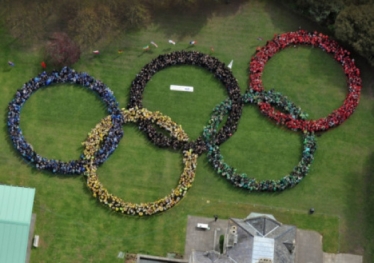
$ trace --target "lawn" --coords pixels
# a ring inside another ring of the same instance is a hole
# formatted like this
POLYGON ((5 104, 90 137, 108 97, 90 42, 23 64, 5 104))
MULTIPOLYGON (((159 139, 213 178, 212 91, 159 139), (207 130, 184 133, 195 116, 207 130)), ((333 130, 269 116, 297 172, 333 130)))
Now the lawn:
MULTIPOLYGON (((374 234, 373 213, 374 130, 373 87, 374 79, 371 68, 360 57, 354 56, 362 73, 363 87, 360 104, 354 115, 339 127, 324 133, 318 138, 315 159, 308 176, 296 187, 281 193, 249 193, 235 188, 224 179, 215 174, 204 154, 199 158, 195 181, 184 200, 178 205, 165 213, 143 218, 123 216, 112 213, 98 203, 86 188, 83 176, 66 177, 36 170, 25 162, 13 148, 8 137, 6 125, 7 106, 17 90, 40 71, 41 56, 38 50, 21 48, 2 28, 0 34, 0 80, 2 92, 0 99, 0 122, 4 124, 0 134, 0 183, 37 188, 33 212, 37 214, 36 232, 41 238, 41 247, 32 251, 31 262, 121 262, 117 257, 118 252, 145 253, 163 256, 169 251, 183 254, 187 215, 212 217, 216 213, 220 218, 245 217, 252 211, 272 214, 283 223, 317 231, 323 234, 324 251, 361 254, 366 262, 374 262, 374 245, 371 241, 374 234), (8 59, 16 63, 14 69, 7 66, 8 59), (311 216, 307 213, 311 206, 317 211, 311 216)), ((104 46, 95 47, 101 54, 95 57, 90 50, 85 50, 80 61, 73 67, 79 71, 84 71, 101 80, 112 89, 120 105, 126 108, 131 82, 142 67, 160 54, 177 50, 195 50, 212 55, 227 64, 234 59, 233 70, 243 93, 247 86, 249 61, 257 46, 263 45, 277 33, 297 30, 300 26, 308 30, 323 30, 317 26, 272 1, 233 1, 228 5, 223 5, 207 17, 204 11, 196 13, 196 20, 170 12, 155 18, 155 23, 141 31, 128 33, 104 46), (143 53, 142 47, 154 40, 159 46, 143 53), (199 43, 190 49, 188 42, 193 38, 199 43), (166 43, 169 38, 177 42, 176 46, 166 43), (117 49, 122 49, 124 54, 118 54, 117 49)), ((87 133, 108 113, 95 95, 78 86, 58 85, 36 92, 25 105, 21 114, 21 125, 24 135, 38 153, 46 157, 64 160, 78 159, 82 152, 81 142, 85 140, 87 133)), ((183 166, 181 152, 157 148, 151 144, 134 124, 123 126, 125 134, 116 151, 98 170, 98 176, 108 190, 128 201, 143 202, 155 200, 168 194, 176 185, 183 166)), ((322 117, 341 105, 347 90, 346 80, 340 65, 319 49, 307 47, 291 47, 277 54, 267 64, 263 77, 265 89, 274 89, 286 95, 313 118, 322 117)), ((220 147, 226 161, 237 169, 259 179, 277 179, 290 172, 300 159, 302 143, 300 134, 275 125, 261 114, 255 106, 246 104, 236 133, 220 147)), ((200 136, 214 106, 226 98, 225 87, 206 70, 191 66, 175 66, 157 73, 147 85, 144 95, 144 106, 153 111, 158 110, 180 124, 193 140, 200 136), (170 91, 169 84, 194 86, 194 93, 170 91)))

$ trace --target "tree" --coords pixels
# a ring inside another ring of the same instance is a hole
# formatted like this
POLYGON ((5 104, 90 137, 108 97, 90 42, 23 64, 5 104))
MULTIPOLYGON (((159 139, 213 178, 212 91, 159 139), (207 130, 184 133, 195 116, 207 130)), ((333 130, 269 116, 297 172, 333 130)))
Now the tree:
POLYGON ((79 60, 81 52, 79 46, 72 41, 66 33, 60 32, 54 32, 47 43, 45 51, 46 61, 56 67, 70 66, 79 60))
POLYGON ((93 43, 97 41, 104 32, 106 32, 100 16, 96 11, 93 6, 86 6, 78 11, 74 19, 68 21, 68 27, 69 31, 73 36, 73 37, 81 46, 86 47, 93 43))
POLYGON ((126 19, 128 22, 130 26, 135 28, 144 26, 148 22, 149 22, 150 15, 149 11, 144 5, 137 1, 133 1, 133 3, 129 5, 128 4, 127 11, 125 14, 126 19))
POLYGON ((305 0, 289 1, 283 0, 289 4, 296 5, 296 8, 304 14, 321 24, 327 26, 333 25, 338 14, 344 7, 344 0, 333 0, 329 1, 321 0, 305 0))
POLYGON ((20 39, 22 43, 26 43, 32 40, 40 39, 43 34, 44 30, 43 31, 42 15, 39 10, 40 5, 20 2, 15 1, 4 6, 4 16, 5 24, 9 30, 12 35, 16 38, 20 39))
POLYGON ((352 5, 360 5, 369 3, 374 1, 372 0, 332 0, 328 1, 324 0, 283 0, 283 2, 290 6, 295 7, 298 11, 311 18, 315 21, 325 26, 332 28, 339 13, 346 7, 352 5))
POLYGON ((121 0, 114 0, 106 3, 111 9, 121 28, 140 28, 146 26, 150 19, 151 15, 150 8, 147 6, 153 5, 145 0, 129 0, 125 1, 121 0))
POLYGON ((369 61, 372 66, 374 66, 374 4, 367 4, 358 6, 352 5, 347 7, 339 13, 335 23, 335 34, 338 39, 348 43, 359 53, 363 56, 369 61))
POLYGON ((321 0, 282 0, 285 4, 293 8, 317 22, 327 27, 334 32, 337 39, 347 43, 357 52, 366 58, 373 67, 374 65, 374 0, 333 0, 329 1, 321 0))

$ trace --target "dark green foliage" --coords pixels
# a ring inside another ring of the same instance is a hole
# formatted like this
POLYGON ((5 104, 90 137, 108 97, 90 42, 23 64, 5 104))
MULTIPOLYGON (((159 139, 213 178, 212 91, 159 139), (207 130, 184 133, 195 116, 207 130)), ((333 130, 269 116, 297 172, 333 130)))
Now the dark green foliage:
POLYGON ((295 1, 289 0, 282 1, 288 6, 307 16, 322 25, 335 32, 335 35, 337 39, 347 43, 353 47, 353 49, 368 60, 370 64, 374 66, 374 47, 373 43, 374 29, 374 0, 333 0, 329 1, 319 0, 299 0, 295 1))
POLYGON ((159 1, 149 1, 154 7, 159 8, 173 8, 184 9, 185 11, 189 9, 190 10, 199 8, 199 6, 209 4, 228 3, 228 1, 226 0, 161 0, 159 1))
POLYGON ((63 0, 56 2, 49 0, 39 0, 31 2, 24 0, 0 0, 0 22, 4 22, 10 32, 14 37, 19 38, 26 43, 33 42, 47 38, 51 32, 66 32, 75 41, 83 47, 91 46, 101 40, 113 37, 124 31, 131 29, 136 29, 145 28, 152 20, 156 13, 160 11, 163 13, 172 10, 180 14, 192 13, 207 7, 212 11, 207 13, 207 15, 211 14, 216 6, 226 4, 225 0, 162 0, 158 1, 148 0, 113 0, 109 1, 91 0, 84 0, 80 1, 72 0, 63 0))
POLYGON ((33 39, 39 39, 45 35, 44 24, 44 18, 50 14, 51 8, 52 6, 50 1, 40 2, 16 1, 0 0, 0 21, 4 23, 9 30, 13 37, 20 39, 23 44, 26 40, 33 39))
POLYGON ((42 40, 49 36, 50 32, 61 31, 66 33, 82 46, 88 46, 109 35, 113 36, 119 29, 136 28, 140 28, 146 25, 150 18, 150 14, 146 0, 116 0, 105 2, 96 0, 92 1, 86 1, 64 0, 57 2, 53 2, 49 0, 30 2, 23 0, 16 1, 0 0, 0 18, 12 35, 26 42, 34 42, 38 40, 42 40))
POLYGON ((356 6, 352 5, 346 8, 340 12, 336 20, 335 25, 335 34, 337 38, 351 45, 354 49, 368 60, 370 64, 374 66, 374 4, 368 4, 356 6))
POLYGON ((344 0, 333 0, 329 1, 319 0, 298 0, 297 5, 306 15, 310 16, 319 23, 326 25, 333 25, 337 15, 344 7, 344 0))
POLYGON ((219 241, 220 253, 222 254, 223 253, 224 243, 224 235, 220 235, 219 241))

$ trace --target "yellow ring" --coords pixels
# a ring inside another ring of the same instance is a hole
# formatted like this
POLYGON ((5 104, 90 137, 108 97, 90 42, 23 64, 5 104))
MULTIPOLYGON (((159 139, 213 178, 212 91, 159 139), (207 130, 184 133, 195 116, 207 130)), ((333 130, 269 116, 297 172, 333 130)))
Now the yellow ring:
MULTIPOLYGON (((198 155, 192 152, 192 149, 183 152, 183 158, 184 168, 177 186, 170 194, 156 201, 138 204, 123 201, 122 199, 108 192, 108 191, 99 180, 96 172, 97 168, 93 161, 93 156, 99 149, 101 143, 107 135, 112 125, 111 116, 107 116, 89 133, 86 141, 82 143, 85 147, 84 152, 85 159, 90 160, 86 166, 87 185, 92 192, 94 197, 114 211, 125 214, 142 216, 149 215, 168 210, 179 202, 185 195, 191 186, 195 176, 198 155)), ((188 137, 180 125, 178 125, 167 116, 163 115, 159 112, 151 112, 144 108, 141 109, 133 108, 128 110, 122 109, 122 114, 125 123, 131 122, 135 123, 142 120, 149 120, 160 127, 169 131, 172 137, 176 138, 181 141, 188 141, 188 137)))

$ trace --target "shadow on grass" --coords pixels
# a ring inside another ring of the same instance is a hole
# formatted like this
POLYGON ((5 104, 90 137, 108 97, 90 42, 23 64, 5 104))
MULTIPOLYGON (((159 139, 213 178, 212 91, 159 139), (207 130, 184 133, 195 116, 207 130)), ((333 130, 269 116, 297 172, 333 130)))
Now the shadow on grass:
POLYGON ((374 150, 369 156, 366 161, 365 176, 364 181, 366 188, 364 191, 364 210, 365 214, 364 221, 364 225, 366 241, 364 245, 365 250, 366 262, 374 262, 374 246, 372 233, 374 233, 374 226, 373 222, 374 214, 374 150))
POLYGON ((362 95, 365 95, 371 98, 374 98, 374 76, 373 74, 374 68, 369 65, 365 58, 355 53, 353 53, 353 57, 355 58, 356 64, 360 70, 362 81, 362 89, 361 91, 362 95))
POLYGON ((249 0, 233 0, 231 1, 196 1, 199 3, 190 9, 186 8, 178 8, 160 9, 154 10, 154 22, 167 37, 169 36, 176 35, 178 41, 188 36, 193 36, 199 33, 202 27, 206 25, 209 19, 214 16, 228 16, 237 13, 240 9, 242 4, 249 0), (176 27, 176 25, 184 25, 181 27, 176 27))
POLYGON ((155 53, 151 50, 143 50, 138 56, 138 57, 142 57, 144 55, 148 54, 151 55, 155 53))
POLYGON ((310 31, 316 30, 325 34, 331 34, 331 32, 327 29, 310 20, 306 17, 290 9, 279 1, 269 0, 265 7, 266 12, 270 15, 270 18, 276 28, 280 28, 282 32, 294 31, 300 28, 310 31))
POLYGON ((374 212, 373 208, 374 204, 374 152, 371 152, 366 158, 363 171, 354 171, 346 181, 347 186, 346 189, 347 192, 345 196, 346 202, 346 206, 344 218, 346 219, 343 230, 341 228, 341 233, 342 237, 340 241, 343 253, 350 253, 364 256, 364 262, 373 262, 374 256, 374 246, 373 239, 374 227, 373 222, 374 212))

